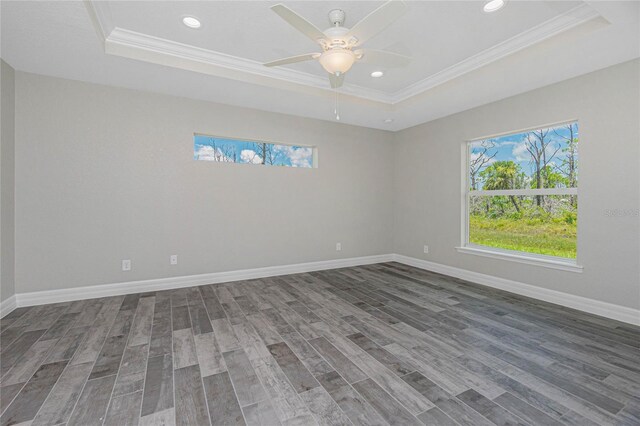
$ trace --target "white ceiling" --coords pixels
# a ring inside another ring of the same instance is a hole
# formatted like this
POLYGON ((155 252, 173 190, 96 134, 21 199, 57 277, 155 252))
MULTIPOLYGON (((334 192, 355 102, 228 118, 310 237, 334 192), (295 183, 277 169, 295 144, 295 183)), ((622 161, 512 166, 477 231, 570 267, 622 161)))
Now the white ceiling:
MULTIPOLYGON (((32 2, 3 0, 1 4, 1 55, 11 66, 23 71, 175 95, 328 120, 333 120, 333 95, 320 64, 312 62, 277 68, 262 67, 263 62, 318 50, 316 46, 269 10, 274 1, 116 1, 32 2), (203 22, 200 30, 189 29, 180 23, 183 15, 194 15, 203 22)), ((406 68, 385 70, 385 77, 375 80, 368 75, 375 68, 360 62, 347 74, 345 87, 340 90, 341 120, 346 123, 391 130, 397 130, 631 59, 640 56, 640 2, 522 1, 511 0, 497 14, 482 13, 483 1, 409 1, 409 12, 383 33, 367 42, 366 47, 389 50, 412 56, 412 64, 406 68), (385 118, 394 118, 393 123, 384 123, 385 118)), ((347 12, 346 27, 351 26, 383 2, 325 1, 285 1, 285 4, 322 29, 328 27, 327 11, 339 7, 347 12)))

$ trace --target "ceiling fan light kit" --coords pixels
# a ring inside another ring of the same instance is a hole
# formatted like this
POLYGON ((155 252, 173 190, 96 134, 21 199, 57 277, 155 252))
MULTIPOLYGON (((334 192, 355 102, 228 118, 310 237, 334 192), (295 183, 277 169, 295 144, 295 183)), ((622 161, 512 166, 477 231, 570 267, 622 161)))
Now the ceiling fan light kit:
POLYGON ((304 18, 281 3, 270 8, 292 26, 320 46, 323 52, 304 54, 263 64, 268 67, 291 64, 311 60, 318 60, 320 64, 329 75, 330 86, 335 89, 343 85, 345 73, 349 71, 355 63, 360 61, 381 66, 385 68, 400 67, 408 65, 410 58, 396 53, 376 50, 360 49, 359 47, 368 40, 384 30, 406 12, 407 6, 402 0, 390 0, 372 12, 351 28, 343 27, 347 13, 340 9, 333 9, 327 15, 332 26, 324 31, 320 30, 304 18))
POLYGON ((351 50, 339 48, 335 48, 326 51, 321 54, 319 61, 322 66, 328 73, 337 75, 345 73, 350 70, 356 60, 356 56, 351 50))

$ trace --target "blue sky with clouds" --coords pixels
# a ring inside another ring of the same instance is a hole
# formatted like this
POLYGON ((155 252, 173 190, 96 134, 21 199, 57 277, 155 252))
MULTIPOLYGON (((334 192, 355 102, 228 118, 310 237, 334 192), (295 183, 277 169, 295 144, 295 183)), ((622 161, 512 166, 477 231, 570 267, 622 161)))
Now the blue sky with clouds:
MULTIPOLYGON (((249 164, 262 164, 261 150, 260 146, 256 146, 257 142, 231 139, 219 138, 201 135, 194 135, 194 159, 199 160, 223 162, 231 162, 249 164)), ((313 148, 307 147, 273 144, 268 143, 269 148, 271 148, 272 156, 275 160, 276 165, 292 167, 298 167, 309 168, 313 166, 313 148)))
MULTIPOLYGON (((493 143, 494 147, 488 150, 488 155, 492 155, 495 151, 496 156, 488 163, 483 168, 487 167, 495 161, 513 161, 519 164, 523 171, 529 176, 533 170, 530 161, 530 155, 526 148, 526 137, 529 132, 521 132, 517 133, 473 142, 470 143, 470 153, 471 159, 475 158, 483 151, 483 144, 493 143)), ((541 130, 548 131, 545 140, 551 141, 547 150, 547 155, 550 156, 558 149, 552 161, 554 164, 559 165, 566 159, 566 155, 562 150, 568 146, 567 138, 570 139, 570 131, 565 125, 541 130)), ((578 139, 578 123, 572 123, 574 139, 578 139)))

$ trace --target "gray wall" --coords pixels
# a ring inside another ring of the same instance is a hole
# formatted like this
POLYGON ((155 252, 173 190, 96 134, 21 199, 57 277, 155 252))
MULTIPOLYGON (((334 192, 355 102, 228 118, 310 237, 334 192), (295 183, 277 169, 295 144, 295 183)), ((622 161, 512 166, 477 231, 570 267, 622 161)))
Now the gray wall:
POLYGON ((378 254, 393 252, 625 306, 640 308, 640 226, 638 216, 607 217, 606 209, 634 210, 640 208, 640 104, 640 61, 633 61, 418 126, 395 134, 339 124, 16 72, 16 238, 16 280, 18 293, 378 254), (567 120, 580 119, 579 257, 585 272, 579 274, 456 253, 461 240, 462 143, 468 139, 567 120), (193 161, 193 132, 318 146, 319 169, 270 168, 193 161), (120 261, 129 258, 134 270, 122 273, 120 261), (179 266, 169 266, 169 255, 179 254, 179 266), (430 255, 422 254, 423 244, 430 245, 430 255), (335 242, 342 242, 343 251, 335 252, 335 242))
POLYGON ((608 217, 607 209, 638 211, 640 201, 640 60, 635 60, 405 130, 395 135, 395 205, 394 248, 397 253, 563 292, 634 308, 640 308, 640 218, 632 213, 622 217, 608 217), (578 229, 578 257, 585 271, 580 274, 458 253, 453 249, 461 244, 462 174, 462 144, 467 140, 572 119, 579 119, 580 141, 579 151, 580 167, 578 229), (424 244, 430 245, 430 254, 423 254, 424 244))
POLYGON ((0 262, 0 301, 3 301, 15 294, 14 265, 14 196, 15 187, 14 183, 15 171, 15 143, 14 120, 15 112, 14 103, 15 99, 14 70, 0 58, 0 140, 0 262))
POLYGON ((388 253, 392 252, 392 159, 391 133, 381 131, 123 89, 16 72, 16 279, 19 293, 118 282, 223 271, 388 253), (317 145, 319 169, 300 169, 193 161, 193 132, 223 136, 267 140, 291 144, 317 145), (132 271, 121 272, 121 259, 132 259, 132 271), (178 254, 179 265, 169 266, 169 255, 178 254), (342 242, 342 252, 335 252, 336 242, 342 242))

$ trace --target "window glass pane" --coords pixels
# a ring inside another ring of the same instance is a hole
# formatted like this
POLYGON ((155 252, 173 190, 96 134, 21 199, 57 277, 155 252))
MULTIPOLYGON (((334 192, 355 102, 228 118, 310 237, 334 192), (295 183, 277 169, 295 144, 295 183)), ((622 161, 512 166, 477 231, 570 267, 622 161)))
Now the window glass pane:
POLYGON ((469 243, 496 248, 576 259, 577 195, 554 195, 552 196, 471 196, 469 208, 469 243))
POLYGON ((569 124, 523 132, 473 142, 469 143, 469 189, 474 190, 536 189, 549 188, 578 188, 578 123, 574 122, 569 124))
POLYGON ((308 168, 313 167, 313 148, 269 143, 220 138, 202 135, 194 135, 194 159, 207 161, 237 163, 273 166, 299 167, 308 168))

